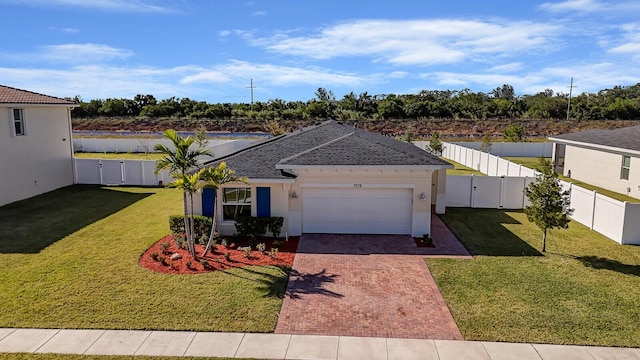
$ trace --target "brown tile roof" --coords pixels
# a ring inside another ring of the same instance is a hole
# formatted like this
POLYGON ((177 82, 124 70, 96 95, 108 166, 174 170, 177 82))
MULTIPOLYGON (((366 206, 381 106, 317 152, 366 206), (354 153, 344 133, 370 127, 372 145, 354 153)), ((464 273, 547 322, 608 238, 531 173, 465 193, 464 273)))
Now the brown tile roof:
POLYGON ((0 85, 0 104, 43 104, 50 105, 48 104, 65 105, 75 105, 75 102, 61 98, 46 95, 2 85, 0 85))

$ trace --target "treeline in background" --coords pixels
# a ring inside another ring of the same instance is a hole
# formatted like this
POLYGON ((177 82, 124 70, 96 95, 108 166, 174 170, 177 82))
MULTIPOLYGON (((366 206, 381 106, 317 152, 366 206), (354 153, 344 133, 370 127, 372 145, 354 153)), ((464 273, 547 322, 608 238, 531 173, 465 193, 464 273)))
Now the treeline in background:
MULTIPOLYGON (((80 106, 71 111, 74 118, 115 117, 170 117, 204 119, 306 120, 313 119, 359 120, 398 119, 465 119, 476 120, 499 119, 566 119, 569 97, 567 93, 555 93, 549 89, 533 95, 516 96, 513 86, 506 84, 487 93, 465 90, 424 90, 416 94, 393 94, 371 95, 366 92, 359 94, 350 93, 337 100, 332 91, 320 88, 315 92, 315 97, 307 101, 285 101, 281 99, 273 99, 265 102, 245 103, 210 103, 184 98, 169 97, 158 101, 153 95, 137 95, 132 99, 96 99, 86 102, 77 95, 74 99, 80 106)), ((583 93, 571 98, 570 118, 576 120, 627 120, 640 119, 640 83, 632 86, 618 86, 593 93, 583 93)))

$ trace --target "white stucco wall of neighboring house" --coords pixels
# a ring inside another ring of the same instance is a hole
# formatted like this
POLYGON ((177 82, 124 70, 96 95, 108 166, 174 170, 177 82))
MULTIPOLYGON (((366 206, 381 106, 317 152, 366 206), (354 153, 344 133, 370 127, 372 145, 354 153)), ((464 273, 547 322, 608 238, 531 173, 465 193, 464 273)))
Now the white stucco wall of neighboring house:
POLYGON ((636 198, 640 198, 640 158, 636 155, 630 155, 630 168, 628 180, 621 179, 621 174, 623 154, 594 149, 579 147, 566 144, 565 156, 564 175, 567 176, 571 171, 571 177, 577 180, 636 198))
POLYGON ((74 184, 72 143, 70 129, 69 108, 65 106, 25 105, 4 105, 0 106, 0 206, 74 184), (19 108, 23 109, 26 134, 18 136, 13 135, 12 109, 19 108))

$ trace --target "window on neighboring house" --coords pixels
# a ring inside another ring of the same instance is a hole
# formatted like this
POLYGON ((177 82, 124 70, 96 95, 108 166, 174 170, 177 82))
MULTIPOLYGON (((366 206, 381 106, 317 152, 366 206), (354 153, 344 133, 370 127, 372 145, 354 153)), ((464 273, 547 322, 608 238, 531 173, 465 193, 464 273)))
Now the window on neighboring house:
POLYGON ((12 109, 12 114, 14 130, 14 135, 18 136, 23 135, 25 135, 25 127, 24 114, 23 109, 12 109))
POLYGON ((620 178, 625 180, 629 180, 630 162, 630 156, 623 156, 622 161, 621 173, 620 178))
POLYGON ((234 220, 240 217, 251 216, 251 188, 223 188, 222 191, 223 220, 234 220))

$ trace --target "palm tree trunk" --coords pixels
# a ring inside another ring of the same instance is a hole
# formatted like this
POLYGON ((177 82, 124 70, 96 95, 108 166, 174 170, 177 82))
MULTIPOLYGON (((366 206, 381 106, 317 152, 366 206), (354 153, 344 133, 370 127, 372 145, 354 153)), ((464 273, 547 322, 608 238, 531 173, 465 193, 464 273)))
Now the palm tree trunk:
POLYGON ((546 252, 546 241, 547 231, 545 228, 543 231, 543 237, 542 252, 546 252))
POLYGON ((187 197, 187 193, 185 190, 183 193, 184 217, 185 233, 185 239, 187 242, 187 244, 189 244, 189 240, 191 236, 191 232, 190 221, 188 207, 187 197))
POLYGON ((213 204, 212 223, 211 230, 208 242, 202 255, 200 256, 204 257, 210 249, 212 243, 215 236, 217 222, 216 221, 216 196, 214 196, 213 204))
POLYGON ((195 237, 194 222, 195 222, 193 210, 194 208, 193 198, 192 194, 189 194, 191 208, 190 215, 190 225, 191 239, 188 241, 189 251, 193 259, 196 260, 195 243, 195 237))

